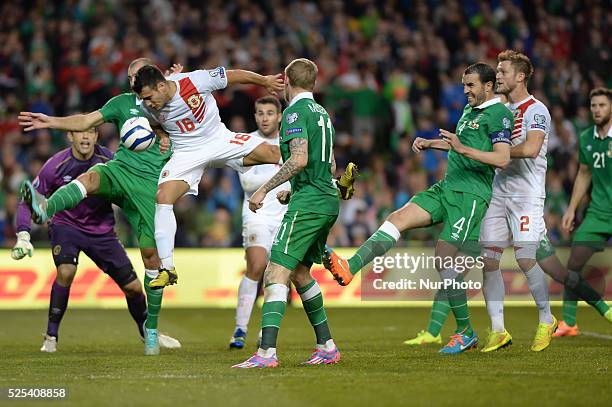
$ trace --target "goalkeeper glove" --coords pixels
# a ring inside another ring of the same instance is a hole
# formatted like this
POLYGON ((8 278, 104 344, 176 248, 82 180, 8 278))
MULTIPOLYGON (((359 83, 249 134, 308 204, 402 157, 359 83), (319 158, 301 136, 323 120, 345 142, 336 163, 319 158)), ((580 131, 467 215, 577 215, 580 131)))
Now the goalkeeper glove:
POLYGON ((356 164, 349 162, 346 167, 345 172, 342 176, 337 179, 336 184, 338 190, 338 194, 341 200, 349 200, 353 195, 355 190, 354 187, 354 183, 358 175, 358 169, 356 164))
POLYGON ((29 232, 25 231, 17 232, 17 241, 15 245, 11 251, 11 257, 15 260, 19 260, 23 258, 27 255, 32 258, 34 248, 30 241, 30 236, 29 232))

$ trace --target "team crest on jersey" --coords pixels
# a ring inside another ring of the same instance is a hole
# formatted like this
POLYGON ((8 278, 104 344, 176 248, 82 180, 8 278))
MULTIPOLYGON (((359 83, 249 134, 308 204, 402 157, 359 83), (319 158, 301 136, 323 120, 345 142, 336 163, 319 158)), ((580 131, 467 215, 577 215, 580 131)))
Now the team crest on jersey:
POLYGON ((169 171, 168 170, 164 170, 161 175, 161 178, 164 178, 168 176, 169 175, 169 171))
POLYGON ((158 121, 161 122, 165 122, 167 117, 166 113, 160 113, 158 116, 158 121))
POLYGON ((190 96, 189 96, 186 102, 191 109, 197 109, 202 103, 202 98, 200 94, 194 94, 190 96))
POLYGON ((287 115, 286 120, 287 124, 292 124, 297 121, 299 116, 297 112, 295 112, 287 115))
POLYGON ((129 110, 131 115, 133 115, 138 116, 140 113, 139 109, 132 108, 129 110))
POLYGON ((506 117, 505 116, 502 120, 502 121, 504 128, 509 129, 511 128, 511 124, 510 120, 506 117))
POLYGON ((53 247, 53 255, 56 256, 60 254, 61 252, 61 245, 57 245, 53 247))
POLYGON ((257 240, 257 236, 256 234, 252 234, 250 235, 249 236, 249 242, 253 243, 257 240))
POLYGON ((610 141, 608 145, 608 149, 607 154, 608 158, 612 158, 612 141, 610 141))
POLYGON ((468 127, 475 130, 479 129, 479 123, 478 125, 477 120, 471 120, 473 121, 469 121, 467 124, 468 127))
POLYGON ((514 118, 517 119, 521 118, 522 116, 522 111, 519 109, 515 109, 513 112, 514 118))

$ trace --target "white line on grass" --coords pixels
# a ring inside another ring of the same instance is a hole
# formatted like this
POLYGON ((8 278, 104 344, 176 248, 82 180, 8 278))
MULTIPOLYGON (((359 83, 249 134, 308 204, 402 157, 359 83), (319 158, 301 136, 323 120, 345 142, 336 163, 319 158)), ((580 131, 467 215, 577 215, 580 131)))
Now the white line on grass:
POLYGON ((612 336, 610 335, 601 334, 594 332, 584 331, 582 331, 580 332, 586 336, 589 336, 602 339, 612 340, 612 336))

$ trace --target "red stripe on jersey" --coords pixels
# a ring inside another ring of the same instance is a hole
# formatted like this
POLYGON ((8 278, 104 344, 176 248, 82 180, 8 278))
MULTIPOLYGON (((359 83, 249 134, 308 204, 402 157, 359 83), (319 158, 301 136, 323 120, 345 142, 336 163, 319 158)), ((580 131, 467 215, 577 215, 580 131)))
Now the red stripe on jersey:
POLYGON ((205 106, 204 100, 197 90, 195 86, 189 77, 184 78, 179 80, 180 90, 179 94, 183 100, 187 105, 190 109, 197 121, 201 123, 204 116, 202 113, 203 109, 205 111, 205 106))

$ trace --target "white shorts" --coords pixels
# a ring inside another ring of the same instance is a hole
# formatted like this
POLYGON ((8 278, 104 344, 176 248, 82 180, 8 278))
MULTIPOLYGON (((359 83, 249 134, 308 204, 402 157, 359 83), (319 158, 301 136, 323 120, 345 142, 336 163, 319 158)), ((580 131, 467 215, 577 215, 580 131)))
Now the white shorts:
POLYGON ((266 224, 258 223, 249 223, 243 224, 242 232, 243 240, 243 246, 245 249, 256 246, 263 247, 269 254, 275 236, 280 225, 280 221, 279 223, 270 223, 266 224))
POLYGON ((505 248, 510 246, 521 247, 533 245, 537 246, 545 234, 546 230, 544 219, 544 199, 538 198, 500 197, 494 194, 481 225, 480 242, 484 247, 494 247, 505 248))
POLYGON ((228 166, 240 172, 247 172, 251 167, 243 167, 243 158, 253 151, 256 147, 266 140, 246 134, 228 131, 219 134, 214 140, 202 147, 192 150, 175 150, 163 168, 159 177, 158 184, 173 180, 185 181, 190 188, 187 194, 197 195, 200 181, 207 168, 228 166))

